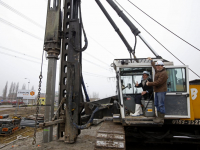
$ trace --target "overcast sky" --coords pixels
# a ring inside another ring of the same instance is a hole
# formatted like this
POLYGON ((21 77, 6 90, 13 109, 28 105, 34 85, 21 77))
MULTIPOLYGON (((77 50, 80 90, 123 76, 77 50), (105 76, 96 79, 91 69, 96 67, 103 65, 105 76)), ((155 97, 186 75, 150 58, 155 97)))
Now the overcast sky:
MULTIPOLYGON (((23 84, 26 83, 26 89, 28 89, 28 80, 23 78, 28 78, 30 81, 29 90, 33 85, 36 91, 37 91, 39 79, 40 66, 43 48, 47 6, 47 0, 0 0, 0 52, 1 60, 0 66, 1 70, 0 77, 0 96, 7 81, 8 81, 8 92, 11 82, 19 83, 19 89, 21 89, 23 84), (19 16, 16 12, 11 11, 8 7, 11 7, 21 13, 19 16), (27 20, 28 18, 34 21, 35 24, 27 20), (27 16, 26 20, 22 15, 27 16), (7 3, 7 8, 5 6, 7 3)), ((123 43, 107 20, 94 0, 82 0, 82 14, 84 26, 88 37, 89 43, 88 49, 83 54, 83 71, 84 79, 87 84, 90 96, 94 92, 99 93, 100 98, 113 95, 115 94, 115 80, 110 78, 115 76, 114 71, 109 67, 115 58, 125 58, 129 57, 127 50, 123 43)), ((200 9, 200 0, 130 0, 136 5, 159 22, 178 35, 198 48, 200 48, 200 19, 200 9)), ((177 56, 181 60, 199 75, 200 75, 200 69, 199 64, 200 52, 180 40, 158 25, 133 6, 126 0, 117 0, 136 20, 154 36, 167 48, 177 56)), ((110 14, 132 47, 134 46, 134 37, 127 26, 105 0, 100 0, 110 14)), ((148 35, 135 21, 130 18, 148 42, 163 58, 174 62, 174 65, 182 65, 178 61, 148 35)), ((142 58, 154 56, 146 46, 142 42, 138 37, 138 39, 136 50, 136 56, 142 58)), ((47 61, 45 59, 43 69, 42 92, 46 92, 47 61)), ((58 59, 56 86, 56 91, 58 91, 59 75, 59 67, 60 63, 58 59)), ((190 72, 189 77, 190 80, 199 78, 190 72)))

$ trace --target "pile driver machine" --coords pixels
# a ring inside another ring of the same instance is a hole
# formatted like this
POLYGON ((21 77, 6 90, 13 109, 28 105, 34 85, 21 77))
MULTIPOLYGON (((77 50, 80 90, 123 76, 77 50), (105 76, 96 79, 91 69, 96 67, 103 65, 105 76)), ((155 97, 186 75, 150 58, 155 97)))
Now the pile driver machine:
POLYGON ((52 0, 53 4, 51 7, 51 0, 48 0, 47 16, 44 49, 48 55, 48 69, 46 93, 47 91, 46 101, 45 122, 39 125, 44 128, 44 142, 50 142, 52 139, 53 125, 57 124, 57 138, 67 143, 75 143, 77 136, 81 133, 81 129, 85 129, 95 123, 103 122, 97 134, 96 149, 104 149, 108 148, 119 149, 125 149, 125 141, 152 143, 180 142, 199 143, 200 139, 200 111, 199 113, 200 102, 199 93, 197 92, 200 85, 200 81, 196 80, 189 82, 188 71, 188 66, 174 66, 173 62, 164 59, 160 56, 155 51, 142 36, 140 32, 112 0, 106 0, 128 26, 135 37, 138 36, 152 52, 155 56, 152 61, 163 61, 169 77, 167 81, 167 87, 168 89, 165 102, 166 108, 165 123, 156 123, 152 121, 155 116, 153 100, 153 96, 142 101, 144 116, 134 117, 129 116, 129 112, 135 113, 135 95, 140 94, 140 90, 135 89, 135 81, 141 79, 143 71, 148 71, 153 79, 155 73, 148 59, 144 58, 136 58, 135 53, 135 48, 132 49, 129 44, 99 0, 95 0, 98 5, 122 40, 130 54, 130 58, 126 59, 115 59, 112 64, 116 74, 116 79, 117 95, 96 101, 90 102, 84 83, 82 72, 82 54, 87 47, 88 43, 82 20, 81 8, 81 4, 80 0, 64 0, 64 10, 61 14, 61 0, 52 0), (54 117, 54 112, 55 82, 56 64, 59 54, 61 60, 60 71, 59 94, 59 107, 54 117), (82 33, 85 41, 84 46, 82 44, 82 33), (122 83, 126 86, 122 90, 122 83), (83 95, 85 93, 85 101, 83 95))

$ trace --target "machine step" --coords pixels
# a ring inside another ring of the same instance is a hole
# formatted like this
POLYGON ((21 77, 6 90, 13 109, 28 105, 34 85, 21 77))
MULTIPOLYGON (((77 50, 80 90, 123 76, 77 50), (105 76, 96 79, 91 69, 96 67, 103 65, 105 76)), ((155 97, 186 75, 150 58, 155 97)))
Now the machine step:
POLYGON ((104 122, 103 122, 100 128, 97 132, 95 148, 95 150, 105 149, 120 150, 124 150, 126 149, 125 142, 125 135, 124 126, 123 128, 122 124, 118 124, 111 121, 106 121, 104 122))

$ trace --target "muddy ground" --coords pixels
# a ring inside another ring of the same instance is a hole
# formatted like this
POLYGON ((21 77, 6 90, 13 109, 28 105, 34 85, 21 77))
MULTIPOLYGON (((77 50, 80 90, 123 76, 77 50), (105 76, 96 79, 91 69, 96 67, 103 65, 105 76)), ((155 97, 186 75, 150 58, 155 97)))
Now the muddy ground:
MULTIPOLYGON (((3 148, 5 150, 15 149, 16 150, 28 150, 26 149, 32 150, 30 149, 36 150, 34 149, 41 150, 57 150, 61 149, 76 150, 94 150, 94 146, 95 142, 96 130, 100 127, 98 126, 94 126, 90 129, 83 130, 81 134, 79 135, 75 144, 67 144, 63 142, 60 142, 56 140, 56 127, 54 127, 54 138, 52 142, 48 143, 43 143, 43 132, 41 131, 37 132, 37 136, 36 145, 32 145, 33 138, 31 137, 27 138, 23 140, 19 140, 10 144, 3 148)), ((4 145, 2 144, 0 144, 0 147, 4 145)))
MULTIPOLYGON (((9 114, 9 118, 11 118, 15 115, 17 115, 15 114, 22 116, 20 117, 24 117, 35 114, 36 112, 36 106, 20 107, 12 107, 12 105, 2 105, 4 106, 0 106, 0 115, 3 114, 9 114)), ((44 111, 45 109, 42 105, 40 108, 40 114, 44 114, 44 111)))
MULTIPOLYGON (((96 133, 100 126, 94 126, 89 129, 83 130, 82 131, 80 135, 79 135, 75 144, 67 144, 63 142, 60 142, 56 140, 56 125, 54 128, 54 138, 52 142, 48 143, 43 143, 43 134, 42 129, 38 129, 37 134, 37 136, 36 145, 32 146, 33 136, 33 128, 27 127, 23 129, 17 131, 13 134, 8 136, 1 136, 0 139, 0 147, 1 147, 12 141, 16 139, 17 136, 22 135, 22 137, 25 137, 30 136, 27 138, 22 140, 18 140, 0 149, 11 150, 9 149, 23 150, 32 149, 45 150, 60 149, 79 150, 85 150, 85 149, 89 150, 93 150, 94 148, 96 133)), ((16 115, 17 111, 17 115, 24 117, 35 114, 36 107, 32 106, 34 107, 22 107, 20 108, 16 111, 16 108, 0 108, 0 115, 3 114, 9 114, 9 118, 11 118, 16 115)), ((40 115, 44 113, 44 107, 41 107, 40 111, 40 115)))
MULTIPOLYGON (((48 143, 43 143, 43 134, 42 129, 38 129, 37 134, 37 136, 36 145, 32 146, 33 136, 33 128, 29 128, 29 127, 17 131, 13 134, 9 136, 4 137, 0 136, 0 149, 5 150, 15 149, 16 150, 36 150, 34 149, 41 150, 62 150, 66 149, 69 150, 93 150, 94 148, 96 135, 96 131, 100 128, 101 124, 97 126, 93 126, 89 129, 82 130, 80 135, 78 137, 76 143, 72 144, 67 144, 63 142, 60 142, 56 140, 56 125, 54 128, 54 138, 52 142, 48 143), (29 137, 23 140, 18 140, 2 148, 1 147, 10 142, 16 139, 18 135, 22 135, 22 137, 26 137, 29 136, 29 137)), ((145 149, 152 150, 161 150, 159 149, 166 150, 188 149, 196 150, 200 150, 200 147, 195 145, 175 144, 161 144, 148 144, 130 143, 126 143, 126 149, 129 150, 147 150, 145 149)), ((17 112, 17 114, 23 116, 21 117, 25 117, 29 115, 35 114, 35 111, 36 107, 32 107, 23 108, 21 107, 17 112)), ((16 109, 14 108, 9 108, 4 109, 0 108, 0 114, 9 114, 11 118, 14 114, 15 116, 16 109)), ((44 107, 42 107, 40 111, 41 114, 44 113, 44 107)))

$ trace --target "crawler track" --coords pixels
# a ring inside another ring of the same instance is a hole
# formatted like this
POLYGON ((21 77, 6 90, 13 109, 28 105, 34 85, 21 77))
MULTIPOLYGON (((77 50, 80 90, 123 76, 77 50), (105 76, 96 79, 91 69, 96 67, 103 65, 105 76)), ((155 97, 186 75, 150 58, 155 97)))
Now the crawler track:
POLYGON ((107 121, 103 122, 100 128, 97 132, 95 148, 95 150, 109 149, 110 150, 124 150, 126 149, 125 142, 125 134, 124 127, 120 124, 115 123, 111 121, 107 121))

